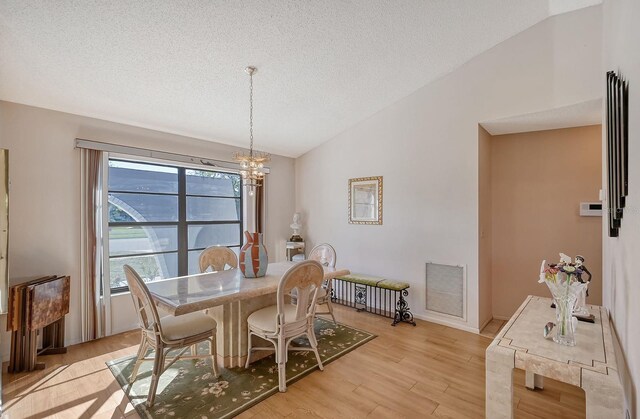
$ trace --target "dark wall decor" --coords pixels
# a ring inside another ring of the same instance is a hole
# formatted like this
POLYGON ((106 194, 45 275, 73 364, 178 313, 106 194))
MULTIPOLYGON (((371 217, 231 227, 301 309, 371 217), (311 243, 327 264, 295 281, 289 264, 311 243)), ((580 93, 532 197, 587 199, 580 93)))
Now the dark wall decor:
POLYGON ((628 82, 613 71, 608 71, 607 76, 607 110, 606 119, 608 187, 608 211, 609 237, 618 237, 621 224, 626 197, 628 193, 628 82))

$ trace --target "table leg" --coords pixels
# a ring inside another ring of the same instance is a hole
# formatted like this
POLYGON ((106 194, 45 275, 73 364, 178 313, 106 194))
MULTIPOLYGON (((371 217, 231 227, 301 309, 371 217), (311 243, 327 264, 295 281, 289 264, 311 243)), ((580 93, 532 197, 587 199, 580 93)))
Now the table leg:
POLYGON ((539 389, 543 389, 544 383, 544 377, 538 374, 529 371, 525 371, 525 385, 527 389, 532 390, 539 389))
POLYGON ((610 369, 608 375, 588 370, 582 369, 582 387, 585 391, 586 407, 586 419, 592 419, 609 418, 611 419, 624 418, 624 398, 622 388, 616 371, 610 369))
POLYGON ((486 419, 513 419, 513 370, 515 365, 514 350, 505 348, 493 343, 486 349, 486 419))
MULTIPOLYGON (((247 340, 247 319, 250 314, 259 309, 267 306, 275 304, 275 294, 270 294, 246 300, 231 302, 208 310, 208 314, 216 320, 217 324, 217 355, 219 365, 226 367, 237 367, 244 366, 246 361, 248 341, 247 340)), ((252 359, 257 359, 261 356, 259 354, 252 359)), ((266 344, 262 346, 270 346, 266 344)))

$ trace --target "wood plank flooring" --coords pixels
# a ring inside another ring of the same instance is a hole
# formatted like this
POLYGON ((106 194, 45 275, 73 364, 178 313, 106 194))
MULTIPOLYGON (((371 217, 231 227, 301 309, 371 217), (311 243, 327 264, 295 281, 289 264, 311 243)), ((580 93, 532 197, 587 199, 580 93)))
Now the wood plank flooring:
MULTIPOLYGON (((288 392, 277 394, 241 414, 239 418, 428 418, 484 418, 484 354, 490 338, 419 320, 416 327, 404 324, 391 328, 391 320, 366 313, 358 313, 348 308, 336 306, 337 321, 378 334, 377 338, 326 366, 324 372, 317 371, 288 387, 288 392)), ((3 374, 5 417, 26 419, 45 418, 105 418, 138 417, 104 362, 136 353, 139 331, 126 333, 71 347, 67 354, 42 357, 47 363, 47 369, 26 374, 3 374)), ((514 374, 515 387, 514 402, 516 418, 585 418, 584 394, 581 389, 546 379, 544 391, 531 391, 524 389, 524 373, 518 370, 514 374)), ((497 332, 501 326, 494 326, 485 333, 497 332)))

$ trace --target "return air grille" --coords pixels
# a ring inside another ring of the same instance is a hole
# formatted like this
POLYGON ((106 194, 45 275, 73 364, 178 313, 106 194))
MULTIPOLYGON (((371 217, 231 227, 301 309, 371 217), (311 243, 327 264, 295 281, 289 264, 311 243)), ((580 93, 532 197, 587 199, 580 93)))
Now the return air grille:
POLYGON ((466 319, 466 285, 465 270, 463 266, 450 265, 431 263, 426 263, 426 310, 455 317, 462 319, 466 319))

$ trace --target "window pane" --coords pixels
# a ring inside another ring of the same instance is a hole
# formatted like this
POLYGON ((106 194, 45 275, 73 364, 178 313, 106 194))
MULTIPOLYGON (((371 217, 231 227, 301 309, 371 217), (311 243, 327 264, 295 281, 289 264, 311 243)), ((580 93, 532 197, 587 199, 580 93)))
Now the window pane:
MULTIPOLYGON (((190 275, 200 273, 199 264, 199 257, 202 250, 192 250, 188 252, 188 274, 190 275)), ((239 253, 240 247, 230 247, 238 257, 239 253)))
POLYGON ((213 245, 232 246, 236 246, 240 245, 240 224, 215 224, 213 225, 189 225, 188 230, 188 243, 189 249, 205 248, 213 245))
POLYGON ((233 221, 240 220, 240 199, 219 198, 187 197, 187 221, 233 221))
POLYGON ((235 174, 198 170, 186 169, 186 191, 188 195, 204 195, 213 196, 240 197, 240 176, 235 174))
POLYGON ((109 227, 109 252, 110 256, 131 254, 150 253, 169 251, 176 251, 178 247, 177 242, 177 226, 159 227, 143 226, 145 227, 109 227))
POLYGON ((178 276, 177 257, 177 253, 169 253, 167 254, 129 257, 110 258, 110 278, 111 288, 128 286, 122 266, 127 264, 134 268, 143 280, 143 281, 148 282, 159 279, 178 276))
POLYGON ((109 222, 133 221, 138 222, 165 221, 178 221, 178 196, 122 193, 109 193, 109 213, 110 217, 109 222))
POLYGON ((178 169, 174 167, 161 166, 149 164, 111 160, 109 162, 108 190, 114 191, 149 192, 172 193, 178 193, 178 169))

